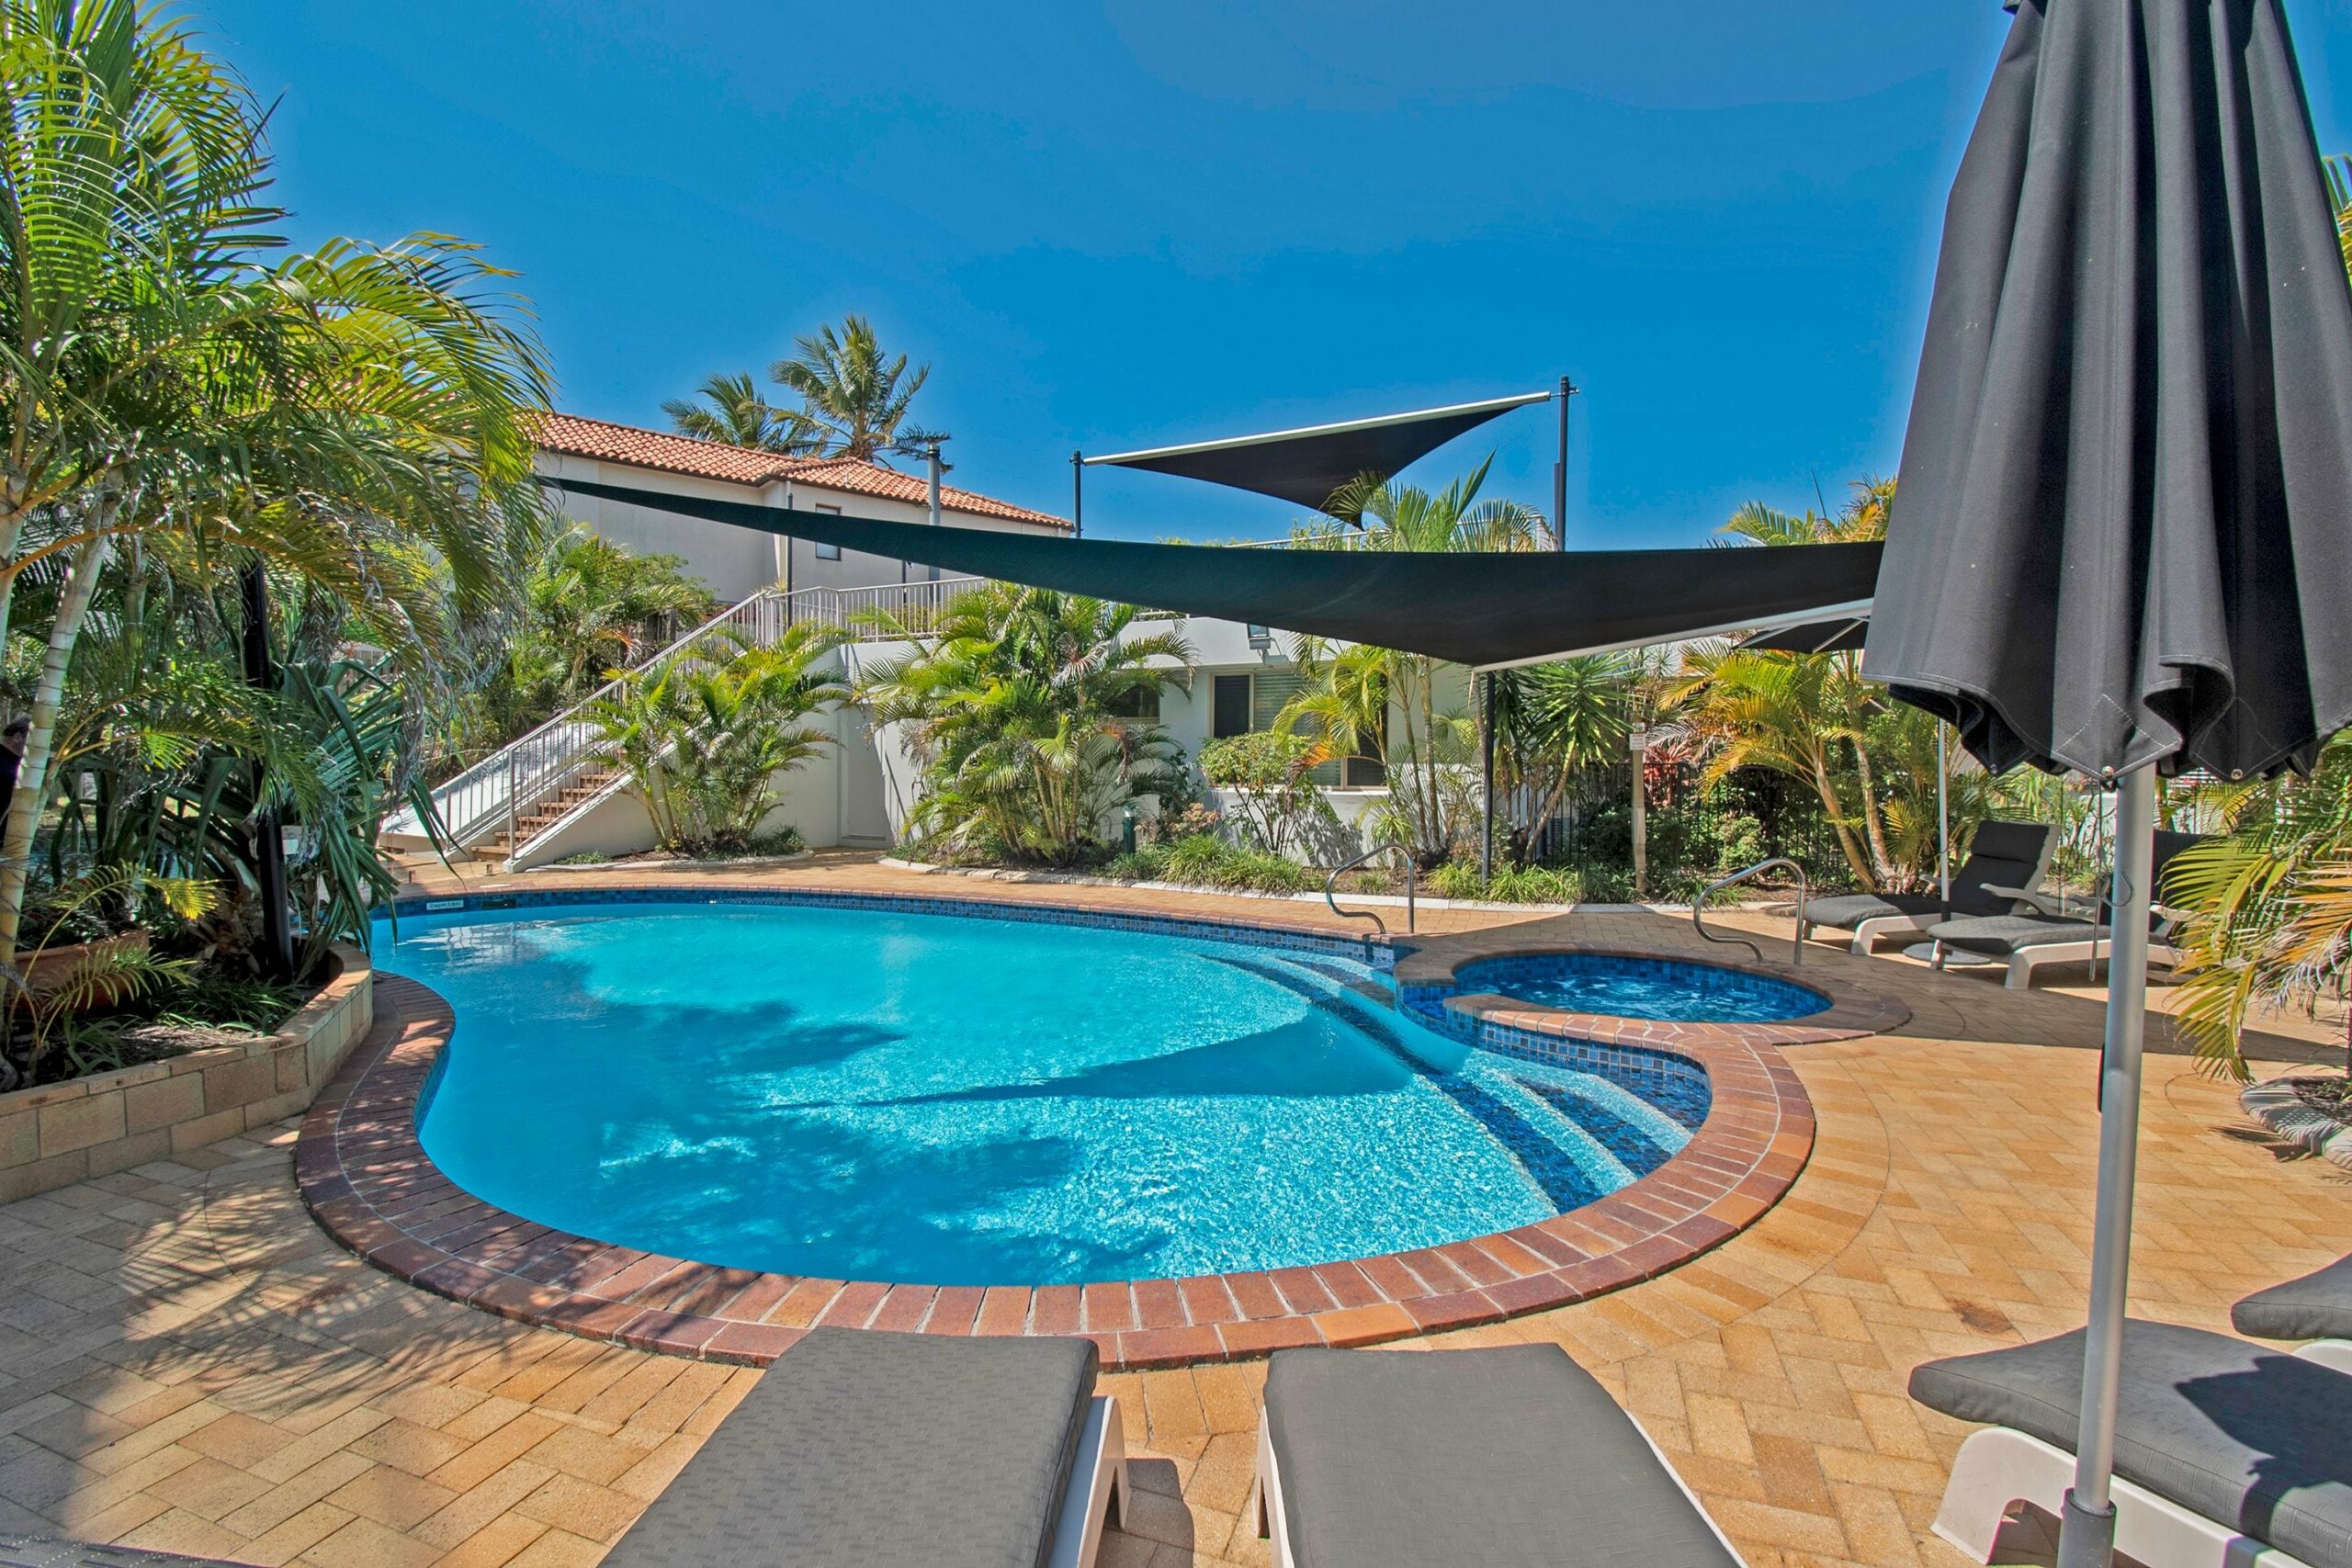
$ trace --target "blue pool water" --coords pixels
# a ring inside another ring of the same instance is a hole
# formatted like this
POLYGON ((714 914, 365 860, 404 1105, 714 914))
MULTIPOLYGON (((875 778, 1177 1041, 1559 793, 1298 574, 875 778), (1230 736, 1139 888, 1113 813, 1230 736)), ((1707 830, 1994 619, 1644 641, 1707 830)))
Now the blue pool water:
POLYGON ((1437 1245, 1544 1219, 1622 1187, 1680 1149, 1706 1107, 1702 1077, 1662 1108, 1611 1078, 1493 1055, 1422 1030, 1389 1007, 1386 977, 1352 948, 1321 951, 1068 924, 810 906, 627 903, 405 917, 377 961, 444 994, 458 1025, 420 1113, 422 1143, 450 1178, 480 1197, 534 1220, 606 1241, 719 1264, 836 1278, 954 1283, 1055 1283, 1266 1269, 1437 1245))
POLYGON ((1767 1022, 1790 1021, 1819 1013, 1833 1005, 1829 997, 1794 984, 1715 965, 1593 953, 1568 953, 1498 958, 1463 965, 1454 976, 1455 986, 1464 993, 1494 992, 1518 999, 1574 1011, 1668 1021, 1767 1022))

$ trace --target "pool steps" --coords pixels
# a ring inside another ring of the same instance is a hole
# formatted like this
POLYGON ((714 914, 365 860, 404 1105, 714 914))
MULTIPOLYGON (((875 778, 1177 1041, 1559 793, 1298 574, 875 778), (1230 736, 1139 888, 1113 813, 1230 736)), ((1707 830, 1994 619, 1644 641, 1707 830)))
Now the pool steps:
POLYGON ((1471 1077, 1460 1071, 1470 1052, 1465 1043, 1430 1031, 1398 1008, 1395 981, 1388 972, 1327 955, 1256 952, 1245 961, 1227 960, 1291 989, 1336 1015, 1402 1059, 1496 1134, 1547 1194, 1571 1207, 1632 1182, 1684 1146, 1690 1134, 1664 1113, 1606 1078, 1479 1054, 1495 1070, 1471 1077), (1578 1119, 1578 1112, 1600 1122, 1601 1134, 1578 1119))

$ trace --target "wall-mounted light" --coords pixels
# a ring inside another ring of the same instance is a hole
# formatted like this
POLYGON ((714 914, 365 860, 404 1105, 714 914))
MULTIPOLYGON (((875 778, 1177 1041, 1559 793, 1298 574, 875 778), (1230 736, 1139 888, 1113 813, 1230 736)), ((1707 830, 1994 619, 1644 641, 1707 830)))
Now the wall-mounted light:
POLYGON ((1272 636, 1270 626, 1258 625, 1249 625, 1246 629, 1249 642, 1253 650, 1263 652, 1272 645, 1272 636))

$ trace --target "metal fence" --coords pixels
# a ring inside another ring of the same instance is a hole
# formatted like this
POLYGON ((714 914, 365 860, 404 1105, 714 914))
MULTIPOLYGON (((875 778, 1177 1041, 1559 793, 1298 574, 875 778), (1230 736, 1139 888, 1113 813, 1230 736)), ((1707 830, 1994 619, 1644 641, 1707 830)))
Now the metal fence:
MULTIPOLYGON (((1794 780, 1762 769, 1742 770, 1712 785, 1702 784, 1698 768, 1660 760, 1650 763, 1645 832, 1648 894, 1662 897, 1682 897, 1713 877, 1766 857, 1787 856, 1804 866, 1815 892, 1850 890, 1856 884, 1832 824, 1815 797, 1794 780)), ((1575 775, 1560 809, 1535 835, 1534 857, 1544 864, 1577 871, 1591 897, 1624 897, 1633 886, 1632 807, 1635 766, 1630 760, 1589 767, 1575 775)))

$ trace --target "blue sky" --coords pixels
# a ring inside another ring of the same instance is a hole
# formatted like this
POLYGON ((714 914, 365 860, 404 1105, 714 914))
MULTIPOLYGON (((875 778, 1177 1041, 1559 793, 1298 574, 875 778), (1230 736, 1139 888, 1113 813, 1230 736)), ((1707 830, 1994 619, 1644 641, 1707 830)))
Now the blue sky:
MULTIPOLYGON (((763 0, 414 0, 392 13, 340 0, 193 0, 212 45, 277 106, 274 132, 298 239, 454 231, 523 275, 571 412, 644 424, 711 370, 765 367, 800 333, 854 310, 933 372, 917 417, 951 432, 959 483, 1066 513, 1070 449, 1107 451, 1444 403, 1577 378, 1569 538, 1583 547, 1697 543, 1744 499, 1796 507, 1897 460, 1946 187, 2007 24, 1997 0, 1326 0, 810 6, 763 0)), ((1089 534, 1270 537, 1292 518, 1283 504, 1169 478, 1090 470, 1089 534)), ((2352 152, 2352 0, 2287 0, 2324 147, 2352 152)), ((1532 411, 1460 440, 1410 471, 1433 483, 1495 450, 1490 490, 1548 506, 1553 423, 1532 411)))

